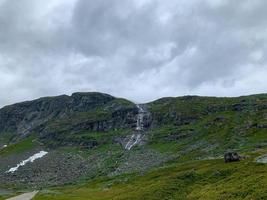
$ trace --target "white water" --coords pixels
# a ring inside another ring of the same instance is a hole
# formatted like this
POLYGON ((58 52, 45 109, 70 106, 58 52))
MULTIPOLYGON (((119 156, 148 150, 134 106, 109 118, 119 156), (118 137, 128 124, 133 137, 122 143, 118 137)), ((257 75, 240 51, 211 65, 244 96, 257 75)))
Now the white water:
POLYGON ((128 142, 125 147, 125 149, 130 150, 131 150, 132 147, 139 143, 142 139, 142 135, 140 134, 133 134, 128 142))
POLYGON ((18 164, 17 165, 16 167, 11 168, 7 171, 5 172, 8 173, 13 173, 18 170, 18 168, 25 165, 30 162, 34 162, 35 160, 43 157, 47 154, 49 153, 45 151, 39 151, 41 152, 37 153, 25 160, 24 160, 18 164))
POLYGON ((142 131, 144 128, 143 123, 144 115, 145 111, 144 110, 141 106, 137 104, 136 107, 137 105, 138 111, 137 119, 136 130, 138 131, 142 131))
POLYGON ((136 126, 136 132, 138 133, 134 133, 129 140, 125 147, 126 150, 131 150, 131 148, 135 146, 135 145, 140 143, 143 137, 141 136, 143 135, 139 133, 144 130, 144 124, 143 126, 144 121, 143 123, 144 115, 145 111, 144 110, 141 106, 137 104, 138 112, 136 126))

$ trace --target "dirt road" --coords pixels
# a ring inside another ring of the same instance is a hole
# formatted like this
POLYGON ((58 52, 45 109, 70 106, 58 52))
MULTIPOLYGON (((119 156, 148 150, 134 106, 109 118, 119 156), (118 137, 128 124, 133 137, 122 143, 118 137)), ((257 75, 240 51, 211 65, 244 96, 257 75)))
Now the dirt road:
POLYGON ((8 200, 31 200, 38 192, 39 191, 35 191, 33 192, 27 193, 20 195, 19 196, 7 199, 8 200))

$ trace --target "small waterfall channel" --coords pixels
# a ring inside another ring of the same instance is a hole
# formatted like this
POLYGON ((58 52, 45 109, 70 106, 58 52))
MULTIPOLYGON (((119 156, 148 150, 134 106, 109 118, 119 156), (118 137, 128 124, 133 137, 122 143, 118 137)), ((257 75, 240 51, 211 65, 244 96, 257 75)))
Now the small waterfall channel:
POLYGON ((126 150, 131 150, 131 148, 138 144, 142 141, 144 134, 143 135, 144 129, 144 117, 146 112, 142 106, 143 105, 137 104, 136 106, 138 109, 137 119, 135 132, 133 133, 131 137, 127 143, 125 147, 126 150))

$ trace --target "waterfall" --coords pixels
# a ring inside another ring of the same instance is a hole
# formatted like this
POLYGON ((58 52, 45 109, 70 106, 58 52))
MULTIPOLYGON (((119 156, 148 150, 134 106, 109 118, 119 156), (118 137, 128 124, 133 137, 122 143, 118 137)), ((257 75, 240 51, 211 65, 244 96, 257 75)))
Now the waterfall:
POLYGON ((137 104, 136 107, 137 105, 138 111, 137 117, 136 130, 139 131, 143 131, 144 127, 144 123, 143 125, 144 121, 143 123, 145 111, 144 110, 141 106, 137 104))
POLYGON ((128 142, 125 147, 126 150, 131 150, 132 147, 139 143, 140 143, 140 142, 142 139, 142 135, 140 134, 133 134, 128 142))
POLYGON ((143 137, 142 131, 143 133, 144 129, 144 121, 145 111, 143 107, 141 105, 137 104, 136 106, 138 109, 138 111, 136 125, 135 133, 132 134, 130 138, 125 147, 126 150, 131 150, 131 148, 138 144, 142 141, 143 137))

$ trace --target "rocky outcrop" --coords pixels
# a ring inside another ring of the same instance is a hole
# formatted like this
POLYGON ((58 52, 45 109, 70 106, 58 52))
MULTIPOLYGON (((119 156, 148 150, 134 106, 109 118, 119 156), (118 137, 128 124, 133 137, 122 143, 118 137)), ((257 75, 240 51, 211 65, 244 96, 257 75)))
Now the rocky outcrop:
POLYGON ((136 116, 136 124, 134 132, 133 130, 131 137, 130 135, 123 139, 121 143, 123 147, 127 150, 131 150, 134 146, 138 145, 143 144, 145 143, 147 130, 150 126, 151 122, 150 114, 145 104, 137 104, 136 106, 138 110, 138 112, 136 116))
POLYGON ((12 142, 15 142, 25 137, 34 132, 36 132, 43 138, 48 138, 59 133, 66 132, 78 132, 82 130, 101 131, 105 131, 123 128, 131 128, 135 122, 135 116, 138 111, 134 104, 126 100, 122 100, 106 94, 98 93, 75 93, 70 96, 65 95, 54 97, 48 97, 4 107, 5 108, 0 109, 0 133, 8 133, 13 134, 13 138, 12 142))
POLYGON ((59 185, 69 183, 72 181, 76 180, 81 176, 86 174, 93 165, 95 165, 92 160, 86 159, 76 154, 66 153, 54 151, 48 154, 44 157, 35 161, 36 162, 29 163, 24 166, 20 167, 18 170, 13 173, 0 173, 0 184, 10 183, 18 185, 22 187, 28 186, 31 188, 37 188, 41 185, 59 185))
POLYGON ((256 162, 259 163, 267 164, 267 155, 263 155, 261 156, 257 158, 256 157, 256 162))
POLYGON ((241 156, 237 155, 239 154, 235 152, 226 152, 224 155, 224 159, 225 163, 234 162, 240 161, 241 160, 241 156))

